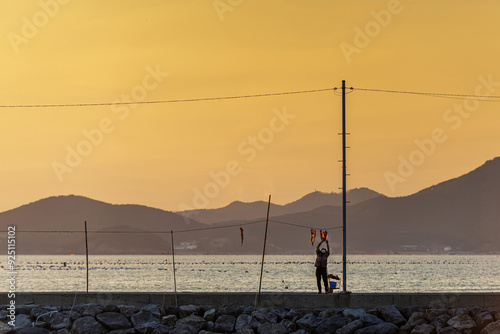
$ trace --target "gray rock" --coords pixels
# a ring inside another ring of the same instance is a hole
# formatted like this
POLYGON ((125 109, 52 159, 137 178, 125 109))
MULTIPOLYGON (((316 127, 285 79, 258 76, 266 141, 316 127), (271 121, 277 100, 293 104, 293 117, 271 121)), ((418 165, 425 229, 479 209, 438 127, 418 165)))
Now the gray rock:
POLYGON ((450 315, 446 314, 442 314, 438 316, 430 323, 430 324, 435 327, 437 331, 442 328, 447 327, 447 322, 451 317, 450 315))
POLYGON ((500 308, 490 308, 489 310, 491 314, 492 314, 495 321, 499 321, 500 319, 500 308))
POLYGON ((406 306, 408 307, 403 307, 399 308, 400 313, 406 318, 404 319, 409 319, 413 313, 418 312, 424 312, 424 310, 422 307, 418 306, 406 306))
POLYGON ((30 312, 30 315, 33 320, 36 321, 37 318, 44 314, 49 312, 50 311, 44 308, 38 307, 34 307, 36 308, 32 308, 30 312))
POLYGON ((382 317, 382 319, 386 321, 394 324, 398 326, 400 326, 406 323, 406 320, 399 311, 394 305, 390 305, 388 306, 383 306, 378 308, 382 317))
POLYGON ((461 334, 461 332, 450 326, 448 326, 443 328, 437 333, 440 334, 461 334))
POLYGON ((494 322, 493 317, 490 312, 484 311, 479 313, 473 318, 473 319, 476 324, 478 328, 478 330, 481 330, 489 324, 493 322, 494 322))
POLYGON ((256 312, 256 308, 252 306, 246 306, 243 311, 244 314, 248 314, 251 315, 255 310, 256 312))
POLYGON ((82 316, 89 316, 94 317, 98 314, 103 312, 102 308, 98 305, 94 304, 84 304, 86 305, 82 305, 82 307, 80 313, 82 316))
POLYGON ((222 315, 216 319, 214 330, 217 332, 221 332, 223 333, 227 332, 231 332, 235 330, 236 317, 232 315, 222 315))
POLYGON ((11 327, 5 323, 1 322, 0 323, 0 333, 5 334, 14 334, 15 332, 12 327, 11 327))
POLYGON ((192 314, 188 316, 177 321, 176 325, 175 323, 175 328, 177 328, 183 326, 187 326, 192 333, 198 333, 199 331, 205 327, 206 323, 207 323, 205 319, 201 317, 194 314, 192 314))
POLYGON ((447 324, 453 327, 459 331, 463 331, 468 330, 473 331, 477 326, 472 318, 467 314, 461 314, 463 315, 458 315, 451 318, 451 319, 447 321, 447 324))
POLYGON ((70 329, 72 324, 71 320, 67 314, 59 313, 54 313, 52 318, 50 322, 50 328, 54 330, 69 329, 70 329))
POLYGON ((161 314, 160 310, 158 306, 154 304, 148 304, 143 307, 142 307, 141 311, 147 311, 151 313, 151 314, 159 319, 161 319, 161 314))
POLYGON ((388 322, 385 322, 372 326, 365 327, 357 330, 354 334, 395 334, 399 332, 399 328, 395 324, 388 322))
POLYGON ((61 312, 66 315, 73 321, 81 317, 80 313, 79 313, 75 311, 70 310, 68 311, 61 312))
POLYGON ((216 310, 216 316, 218 317, 222 315, 232 315, 236 317, 243 313, 245 307, 241 306, 229 305, 225 305, 220 307, 216 310))
POLYGON ((102 313, 101 313, 96 316, 96 320, 100 322, 103 325, 109 330, 128 329, 132 327, 132 325, 130 322, 123 314, 114 312, 104 312, 102 313))
POLYGON ((16 314, 23 314, 30 315, 32 310, 39 307, 39 305, 16 305, 16 314))
POLYGON ((32 323, 30 316, 26 314, 20 314, 16 316, 15 321, 15 325, 14 329, 17 330, 29 327, 31 327, 32 323))
POLYGON ((302 317, 304 314, 298 310, 292 309, 286 314, 285 318, 291 320, 302 317))
POLYGON ((287 331, 288 332, 293 332, 297 330, 297 328, 296 324, 292 321, 288 319, 283 319, 280 323, 287 331))
POLYGON ((279 322, 284 319, 285 319, 287 314, 289 310, 287 309, 282 308, 279 308, 272 310, 272 312, 277 315, 278 319, 277 321, 279 322))
POLYGON ((363 326, 364 324, 362 320, 358 319, 351 322, 336 330, 335 334, 352 334, 356 332, 359 329, 363 328, 363 326))
POLYGON ((61 329, 57 331, 56 334, 71 334, 71 332, 69 330, 65 329, 61 329))
POLYGON ((136 313, 131 316, 131 321, 134 327, 138 332, 143 333, 151 332, 159 323, 160 325, 160 320, 148 311, 143 311, 141 310, 140 312, 136 313))
POLYGON ((436 334, 436 328, 433 326, 426 323, 422 323, 424 324, 417 325, 411 332, 411 334, 436 334))
POLYGON ((315 332, 315 331, 321 324, 323 320, 315 316, 314 314, 308 313, 298 320, 297 319, 296 324, 299 329, 303 329, 308 331, 311 332, 315 332))
POLYGON ((447 314, 448 316, 448 310, 446 309, 428 309, 430 310, 426 310, 426 319, 430 322, 434 320, 437 317, 443 314, 447 314))
POLYGON ((284 334, 289 332, 281 325, 276 323, 275 323, 261 323, 257 330, 257 334, 284 334))
POLYGON ((417 326, 421 324, 427 323, 427 321, 425 313, 421 312, 416 312, 411 315, 406 324, 410 327, 412 328, 417 326))
POLYGON ((303 329, 299 329, 298 331, 290 333, 291 334, 308 334, 311 332, 307 332, 309 331, 303 329))
POLYGON ((498 320, 496 321, 491 323, 481 330, 480 334, 496 334, 500 333, 500 320, 498 320))
POLYGON ((177 321, 177 316, 175 315, 167 315, 162 317, 161 323, 164 325, 172 327, 175 326, 175 325, 177 321))
POLYGON ((135 329, 131 328, 129 329, 123 329, 110 331, 108 334, 136 334, 135 329))
POLYGON ((18 331, 17 330, 17 334, 48 334, 51 332, 47 329, 34 327, 29 327, 27 328, 22 329, 18 331))
POLYGON ((339 329, 343 327, 347 324, 349 323, 349 319, 344 317, 338 318, 340 317, 336 317, 332 318, 329 318, 323 321, 320 317, 319 319, 323 322, 317 327, 316 332, 319 334, 334 333, 339 329))
POLYGON ((251 323, 253 319, 254 318, 250 315, 243 313, 236 319, 235 330, 246 329, 252 328, 251 323))
POLYGON ((136 307, 135 306, 121 305, 117 307, 120 309, 120 313, 124 315, 126 318, 130 320, 132 317, 132 315, 138 311, 136 307))
POLYGON ((329 318, 335 316, 337 313, 337 309, 333 308, 328 308, 324 310, 323 310, 319 313, 319 317, 324 318, 329 318))
POLYGON ((99 322, 92 317, 90 316, 84 316, 74 321, 72 328, 72 332, 76 334, 87 334, 91 333, 96 334, 103 334, 108 332, 99 322))
POLYGON ((207 321, 215 321, 216 315, 216 309, 214 308, 212 308, 204 312, 203 318, 207 321))
POLYGON ((213 321, 208 321, 206 324, 206 328, 204 328, 208 331, 213 331, 215 327, 215 325, 213 321))
POLYGON ((201 330, 201 331, 197 333, 199 334, 216 334, 216 333, 211 331, 201 330))
POLYGON ((183 305, 179 307, 179 317, 182 318, 186 317, 194 313, 197 314, 200 312, 200 306, 194 305, 183 305))
POLYGON ((239 330, 238 330, 234 333, 239 334, 255 334, 255 332, 251 329, 241 329, 239 330))
POLYGON ((277 323, 278 318, 276 314, 269 312, 261 310, 257 310, 253 312, 252 315, 259 323, 277 323))
POLYGON ((363 316, 367 314, 365 310, 363 309, 353 309, 347 308, 343 310, 342 314, 346 317, 348 317, 354 319, 358 319, 363 316))
POLYGON ((157 325, 153 332, 150 334, 168 334, 172 332, 173 328, 169 326, 166 326, 162 324, 158 324, 160 325, 157 325))
POLYGON ((460 315, 469 315, 469 313, 468 309, 464 308, 453 308, 449 310, 448 309, 448 314, 452 316, 453 317, 460 315))
POLYGON ((164 316, 165 315, 174 315, 178 316, 179 311, 178 308, 170 306, 168 306, 163 309, 164 316))
POLYGON ((359 318, 363 323, 365 327, 368 326, 376 325, 383 322, 381 319, 376 316, 372 314, 367 314, 359 318))

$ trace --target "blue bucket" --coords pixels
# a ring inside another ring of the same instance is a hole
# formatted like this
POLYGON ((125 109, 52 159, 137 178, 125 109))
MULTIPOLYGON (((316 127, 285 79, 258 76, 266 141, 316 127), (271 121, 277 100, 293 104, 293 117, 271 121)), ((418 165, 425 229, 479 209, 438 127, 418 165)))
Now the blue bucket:
POLYGON ((336 289, 337 287, 337 282, 330 282, 330 288, 332 289, 336 289))

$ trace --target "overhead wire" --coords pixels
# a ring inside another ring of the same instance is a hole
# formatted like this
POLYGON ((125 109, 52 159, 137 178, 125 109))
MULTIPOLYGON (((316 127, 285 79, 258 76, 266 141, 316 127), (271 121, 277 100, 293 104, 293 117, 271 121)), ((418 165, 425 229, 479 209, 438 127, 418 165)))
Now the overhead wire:
POLYGON ((480 99, 481 101, 496 102, 500 102, 500 96, 492 95, 481 95, 465 94, 443 93, 428 92, 408 91, 397 90, 377 89, 368 88, 352 87, 353 91, 362 91, 382 93, 405 94, 425 96, 447 98, 462 99, 467 98, 471 98, 480 99))
POLYGON ((273 96, 290 95, 312 93, 331 91, 336 87, 327 88, 306 90, 282 92, 268 93, 230 96, 214 97, 179 99, 166 100, 144 101, 122 102, 85 103, 57 104, 41 104, 19 105, 0 105, 0 108, 27 108, 72 107, 85 107, 102 106, 125 105, 148 104, 180 103, 183 102, 196 102, 207 101, 224 100, 239 99, 263 97, 273 96))

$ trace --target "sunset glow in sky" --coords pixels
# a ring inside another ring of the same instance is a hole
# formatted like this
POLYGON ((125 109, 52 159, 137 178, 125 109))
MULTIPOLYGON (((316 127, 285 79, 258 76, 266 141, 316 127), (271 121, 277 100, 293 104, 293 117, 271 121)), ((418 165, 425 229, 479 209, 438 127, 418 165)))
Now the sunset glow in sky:
MULTIPOLYGON (((158 0, 136 1, 25 0, 8 2, 0 14, 0 105, 63 104, 150 101, 270 93, 340 87, 343 79, 349 87, 425 92, 500 96, 499 25, 500 1, 371 0, 367 1, 158 0)), ((173 211, 189 208, 224 206, 235 200, 247 201, 266 200, 270 193, 276 204, 289 203, 312 191, 337 192, 341 185, 341 97, 333 91, 232 100, 161 104, 32 108, 0 107, 0 186, 2 190, 1 212, 48 196, 74 194, 114 203, 137 203, 173 211)), ((466 173, 500 154, 500 103, 471 98, 443 98, 426 96, 369 92, 354 89, 347 97, 348 159, 348 188, 366 187, 390 196, 403 196, 466 173)))

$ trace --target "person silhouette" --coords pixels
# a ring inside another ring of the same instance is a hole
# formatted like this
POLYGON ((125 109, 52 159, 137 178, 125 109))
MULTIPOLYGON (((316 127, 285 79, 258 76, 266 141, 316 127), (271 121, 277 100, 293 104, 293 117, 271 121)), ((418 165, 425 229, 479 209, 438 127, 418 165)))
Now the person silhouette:
POLYGON ((327 278, 327 269, 328 257, 330 254, 330 250, 328 240, 323 240, 316 246, 316 252, 317 256, 315 261, 316 273, 318 292, 320 294, 322 289, 321 288, 321 279, 323 279, 325 289, 325 293, 329 293, 327 278), (323 242, 326 242, 327 248, 320 249, 320 247, 323 242))

